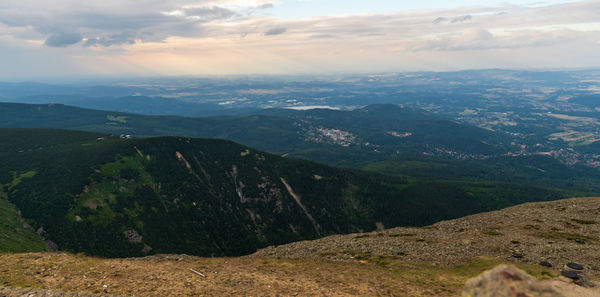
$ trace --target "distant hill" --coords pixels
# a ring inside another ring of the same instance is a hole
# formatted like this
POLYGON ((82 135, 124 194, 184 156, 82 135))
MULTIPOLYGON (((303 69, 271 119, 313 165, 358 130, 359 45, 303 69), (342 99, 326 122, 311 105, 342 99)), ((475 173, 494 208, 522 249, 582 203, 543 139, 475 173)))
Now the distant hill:
POLYGON ((243 113, 250 113, 255 109, 225 109, 215 104, 210 104, 189 102, 173 98, 138 96, 106 97, 92 97, 74 94, 72 95, 45 95, 22 97, 15 99, 10 99, 10 102, 32 104, 62 104, 77 107, 108 111, 114 111, 147 115, 173 115, 193 117, 224 115, 229 114, 233 115, 243 113))
POLYGON ((366 119, 371 120, 376 118, 381 122, 372 124, 378 125, 387 124, 388 128, 392 124, 386 121, 392 120, 396 121, 444 119, 438 115, 435 115, 426 111, 406 107, 402 107, 392 104, 373 104, 362 108, 350 111, 346 111, 321 108, 304 110, 286 109, 282 109, 276 108, 259 110, 254 113, 259 114, 277 116, 315 117, 330 123, 335 119, 344 119, 344 125, 353 124, 351 119, 360 122, 366 119))
POLYGON ((549 157, 498 157, 485 160, 461 161, 461 155, 500 154, 508 150, 505 136, 480 128, 456 123, 418 109, 404 108, 394 105, 373 105, 352 111, 341 111, 320 109, 304 111, 275 109, 261 110, 252 115, 193 118, 170 116, 148 116, 108 111, 93 110, 53 104, 34 105, 30 104, 0 103, 0 127, 11 128, 55 128, 129 135, 136 137, 165 136, 178 136, 227 139, 271 153, 310 160, 335 166, 362 169, 393 175, 437 179, 504 182, 562 188, 577 192, 581 195, 600 191, 600 171, 590 168, 566 166, 549 157), (429 157, 422 152, 448 152, 447 158, 429 157), (340 134, 349 140, 340 140, 339 136, 331 133, 340 134))
POLYGON ((315 238, 331 234, 373 230, 382 226, 422 225, 528 201, 551 200, 566 197, 564 192, 504 184, 417 181, 334 168, 306 161, 283 158, 249 148, 229 141, 170 137, 139 139, 122 139, 118 136, 84 132, 38 129, 0 129, 0 181, 6 198, 17 206, 26 222, 43 237, 56 243, 60 249, 112 257, 135 256, 156 253, 182 253, 207 256, 247 254, 265 246, 315 238))
POLYGON ((574 103, 586 106, 593 109, 595 108, 599 108, 600 106, 600 94, 595 94, 597 95, 588 95, 575 97, 569 100, 570 103, 574 103))
POLYGON ((0 127, 11 128, 50 128, 67 129, 117 134, 128 134, 138 137, 163 136, 179 136, 227 139, 243 143, 250 146, 269 151, 286 151, 286 148, 295 147, 304 143, 297 133, 297 128, 293 126, 293 120, 287 118, 263 116, 193 118, 170 116, 150 116, 108 111, 92 110, 56 104, 44 104, 40 105, 7 103, 0 103, 0 112, 3 116, 0 120, 0 127))
POLYGON ((1 103, 0 108, 3 117, 0 121, 0 127, 25 127, 62 128, 110 133, 120 133, 144 136, 178 135, 192 137, 203 137, 228 139, 268 151, 293 154, 306 148, 324 148, 337 149, 341 147, 327 137, 323 140, 316 140, 324 137, 318 129, 335 129, 347 132, 357 139, 349 145, 365 153, 372 153, 377 150, 377 146, 384 146, 387 154, 394 154, 398 151, 416 153, 433 146, 461 152, 476 153, 490 153, 505 145, 503 138, 486 130, 449 121, 416 109, 403 108, 393 105, 374 105, 353 111, 317 110, 303 111, 281 110, 264 110, 248 116, 192 118, 161 116, 148 116, 84 109, 52 104, 36 105, 1 103))
POLYGON ((442 117, 422 110, 390 104, 377 104, 350 111, 342 111, 326 109, 315 109, 303 111, 275 109, 258 111, 257 113, 275 116, 285 116, 300 122, 296 124, 304 129, 317 128, 323 128, 344 130, 356 135, 361 143, 367 143, 391 154, 398 151, 403 152, 421 153, 432 147, 465 153, 488 154, 501 151, 507 147, 508 140, 502 136, 481 128, 460 124, 442 117))

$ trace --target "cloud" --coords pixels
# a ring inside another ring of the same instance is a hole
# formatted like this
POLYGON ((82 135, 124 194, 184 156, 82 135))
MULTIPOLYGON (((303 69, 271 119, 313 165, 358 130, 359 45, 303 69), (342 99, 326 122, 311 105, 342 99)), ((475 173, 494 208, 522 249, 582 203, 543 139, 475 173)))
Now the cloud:
POLYGON ((279 35, 283 34, 287 32, 287 28, 283 27, 277 27, 267 30, 264 34, 264 35, 269 36, 275 35, 279 35))
POLYGON ((55 47, 60 48, 69 46, 75 44, 79 43, 83 38, 80 33, 74 32, 62 32, 58 33, 51 34, 46 40, 44 44, 50 47, 55 47))
POLYGON ((459 23, 468 21, 472 20, 472 16, 470 15, 466 15, 462 16, 456 17, 451 20, 451 23, 459 23))
POLYGON ((245 18, 257 9, 266 9, 273 6, 274 1, 258 0, 141 0, 131 1, 109 0, 96 1, 62 0, 45 1, 31 0, 1 0, 0 5, 0 24, 12 28, 25 28, 29 31, 28 35, 37 35, 42 39, 46 39, 45 45, 53 47, 65 47, 76 44, 82 40, 86 40, 85 45, 106 46, 128 44, 138 41, 163 41, 169 36, 201 37, 206 31, 201 28, 204 23, 215 21, 238 20, 245 18), (72 32, 79 32, 79 36, 72 32))
MULTIPOLYGON (((419 38, 426 38, 430 44, 441 44, 443 40, 458 40, 457 34, 473 27, 486 30, 495 34, 500 30, 514 32, 532 27, 554 26, 554 31, 560 26, 597 21, 597 13, 600 9, 600 1, 589 0, 557 5, 538 5, 534 7, 510 5, 495 7, 478 6, 461 8, 373 14, 330 16, 302 19, 290 19, 254 14, 256 10, 272 8, 276 0, 139 0, 133 1, 111 0, 96 1, 62 0, 45 1, 33 0, 1 0, 0 5, 0 22, 12 36, 29 40, 47 40, 46 45, 65 47, 80 43, 86 47, 128 46, 137 43, 162 42, 173 36, 189 38, 223 38, 227 39, 254 36, 269 36, 285 34, 286 39, 318 40, 310 36, 336 36, 332 40, 354 39, 354 44, 362 44, 360 38, 381 39, 383 43, 408 44, 422 43, 419 38), (79 32, 81 39, 76 34, 63 32, 79 32), (444 26, 431 26, 436 23, 444 26)), ((439 49, 456 48, 469 48, 449 45, 438 45, 439 49)), ((470 40, 474 48, 481 42, 470 40)), ((500 43, 509 39, 495 39, 500 43)))
POLYGON ((334 35, 326 34, 318 34, 316 35, 312 35, 308 37, 311 39, 331 39, 336 37, 334 35))
POLYGON ((176 10, 165 14, 171 16, 182 17, 193 20, 202 21, 223 20, 228 19, 234 16, 238 15, 235 11, 228 9, 216 6, 210 7, 201 7, 187 8, 180 10, 176 10))
POLYGON ((559 46, 580 40, 584 40, 599 34, 579 32, 571 30, 546 31, 532 30, 524 30, 514 31, 509 34, 495 35, 486 29, 476 28, 469 28, 460 34, 441 37, 433 39, 425 39, 408 41, 404 42, 397 49, 403 51, 411 51, 415 52, 424 51, 468 51, 479 50, 502 49, 536 48, 537 47, 559 46))
POLYGON ((90 37, 86 39, 83 45, 88 47, 93 46, 101 46, 108 47, 113 45, 134 44, 135 42, 135 36, 127 34, 111 34, 103 36, 90 37))
POLYGON ((272 3, 268 3, 261 5, 257 8, 264 9, 269 9, 274 7, 274 4, 272 3))
MULTIPOLYGON (((105 73, 135 69, 141 73, 150 73, 148 69, 165 74, 193 74, 197 71, 224 74, 230 72, 235 73, 312 71, 316 69, 364 71, 376 69, 394 71, 408 65, 417 69, 432 69, 446 64, 495 67, 499 65, 570 66, 577 61, 600 61, 600 27, 597 14, 600 9, 600 1, 594 0, 572 2, 564 4, 527 6, 509 5, 489 7, 479 6, 446 9, 392 12, 381 14, 338 15, 307 18, 291 18, 277 17, 277 11, 260 12, 278 2, 271 0, 112 0, 92 1, 70 0, 0 0, 0 47, 15 47, 11 55, 17 56, 20 48, 36 48, 35 55, 43 57, 45 51, 71 61, 74 68, 105 73), (48 51, 47 46, 58 47, 63 49, 48 51)), ((34 65, 23 62, 20 67, 33 69, 34 65)), ((0 60, 11 60, 4 55, 0 60)))
POLYGON ((458 23, 460 23, 472 20, 473 17, 470 15, 462 15, 464 16, 460 16, 449 19, 445 17, 440 17, 436 18, 433 22, 434 24, 438 24, 448 22, 453 24, 458 23))
POLYGON ((448 20, 444 17, 440 17, 436 18, 433 22, 434 24, 438 24, 444 22, 445 22, 448 20))

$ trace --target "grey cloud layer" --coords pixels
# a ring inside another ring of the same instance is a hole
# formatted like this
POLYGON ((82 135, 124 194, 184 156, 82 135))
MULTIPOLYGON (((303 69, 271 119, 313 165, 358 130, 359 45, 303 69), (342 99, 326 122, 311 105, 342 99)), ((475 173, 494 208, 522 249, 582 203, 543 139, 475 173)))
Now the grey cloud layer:
POLYGON ((459 23, 472 20, 472 16, 470 15, 465 15, 463 16, 454 17, 450 19, 449 19, 445 17, 439 17, 434 20, 434 24, 438 24, 446 22, 455 23, 459 23))
POLYGON ((238 14, 235 11, 217 6, 212 7, 204 7, 184 9, 185 16, 200 20, 218 20, 227 19, 238 14))
POLYGON ((503 7, 481 7, 373 15, 326 17, 292 20, 252 15, 255 11, 273 7, 272 2, 267 0, 138 0, 134 1, 114 0, 92 1, 68 0, 53 0, 51 4, 37 0, 1 0, 0 5, 0 23, 18 33, 7 33, 19 38, 45 40, 45 45, 53 47, 65 47, 75 44, 104 47, 142 42, 159 42, 170 36, 193 37, 235 38, 251 36, 267 36, 271 42, 289 43, 309 41, 319 43, 352 44, 357 47, 366 47, 377 44, 398 50, 411 51, 456 51, 549 46, 577 40, 600 40, 599 28, 583 32, 568 26, 584 23, 597 23, 600 1, 594 0, 547 6, 529 7, 507 5, 503 7))
POLYGON ((527 47, 535 47, 559 45, 580 40, 587 40, 591 41, 600 36, 598 33, 582 32, 571 30, 541 31, 533 30, 524 30, 508 35, 495 35, 484 29, 469 29, 456 36, 423 40, 415 40, 403 43, 399 45, 398 50, 421 51, 449 51, 472 50, 507 49, 513 49, 527 47))
POLYGON ((285 37, 286 42, 311 40, 315 42, 332 42, 336 44, 351 44, 355 47, 368 47, 376 43, 382 48, 391 48, 404 51, 444 51, 510 49, 530 47, 559 46, 569 42, 583 41, 595 46, 600 38, 600 24, 597 14, 600 9, 600 1, 582 1, 573 3, 540 7, 507 6, 491 8, 483 7, 375 15, 369 15, 334 17, 324 17, 300 20, 262 19, 251 19, 232 27, 213 27, 210 34, 220 35, 233 34, 240 28, 286 28, 285 37), (577 28, 583 24, 587 26, 585 30, 577 28))
POLYGON ((61 32, 59 33, 53 33, 45 42, 46 45, 52 47, 65 47, 74 44, 79 43, 83 38, 81 34, 74 32, 67 32, 65 33, 61 32))
POLYGON ((245 13, 254 9, 265 9, 273 6, 263 0, 245 1, 246 6, 239 6, 236 1, 228 0, 182 0, 160 1, 154 0, 120 1, 113 0, 95 1, 59 0, 48 1, 23 0, 2 0, 0 4, 0 23, 10 27, 30 28, 30 35, 35 35, 39 38, 46 38, 45 45, 53 47, 64 47, 86 40, 83 44, 89 46, 108 46, 118 44, 128 44, 133 43, 137 40, 150 41, 159 41, 169 36, 175 35, 193 37, 202 35, 201 25, 206 22, 229 19, 235 17, 243 17, 239 13, 225 6, 232 4, 243 9, 245 13))
POLYGON ((264 34, 268 36, 275 35, 279 35, 284 33, 288 30, 286 28, 282 27, 274 27, 276 28, 272 28, 266 31, 264 34))

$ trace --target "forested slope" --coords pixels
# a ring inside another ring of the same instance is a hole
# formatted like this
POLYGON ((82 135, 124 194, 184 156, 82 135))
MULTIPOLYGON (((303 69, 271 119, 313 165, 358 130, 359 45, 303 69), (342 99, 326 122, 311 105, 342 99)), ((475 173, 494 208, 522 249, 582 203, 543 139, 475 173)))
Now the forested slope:
POLYGON ((378 226, 425 225, 441 220, 494 209, 527 201, 550 200, 565 197, 565 193, 537 188, 503 184, 418 181, 334 168, 307 161, 282 158, 227 141, 173 137, 127 139, 101 134, 70 131, 38 129, 0 129, 0 184, 13 186, 4 186, 6 197, 20 209, 25 220, 46 238, 56 243, 60 249, 106 256, 136 256, 154 253, 183 253, 208 256, 246 254, 264 246, 320 237, 331 234, 373 230, 378 226))

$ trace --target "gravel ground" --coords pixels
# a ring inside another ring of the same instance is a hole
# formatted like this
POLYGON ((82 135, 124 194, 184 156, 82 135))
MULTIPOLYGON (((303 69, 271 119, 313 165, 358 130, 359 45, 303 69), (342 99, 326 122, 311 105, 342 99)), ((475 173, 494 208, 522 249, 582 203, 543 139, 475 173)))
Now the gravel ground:
POLYGON ((52 290, 47 290, 28 288, 6 288, 0 286, 0 297, 101 297, 111 297, 108 295, 100 295, 84 293, 69 293, 52 290))
POLYGON ((418 228, 396 228, 378 232, 332 236, 312 241, 305 241, 262 249, 249 257, 308 258, 323 258, 342 261, 359 261, 367 255, 378 255, 396 258, 410 262, 423 263, 446 266, 459 264, 478 256, 487 256, 498 257, 512 262, 536 264, 544 260, 552 264, 554 269, 559 270, 569 262, 582 263, 589 275, 595 278, 600 277, 600 198, 576 198, 557 201, 525 204, 498 211, 474 215, 454 220, 440 222, 430 226, 418 228))

